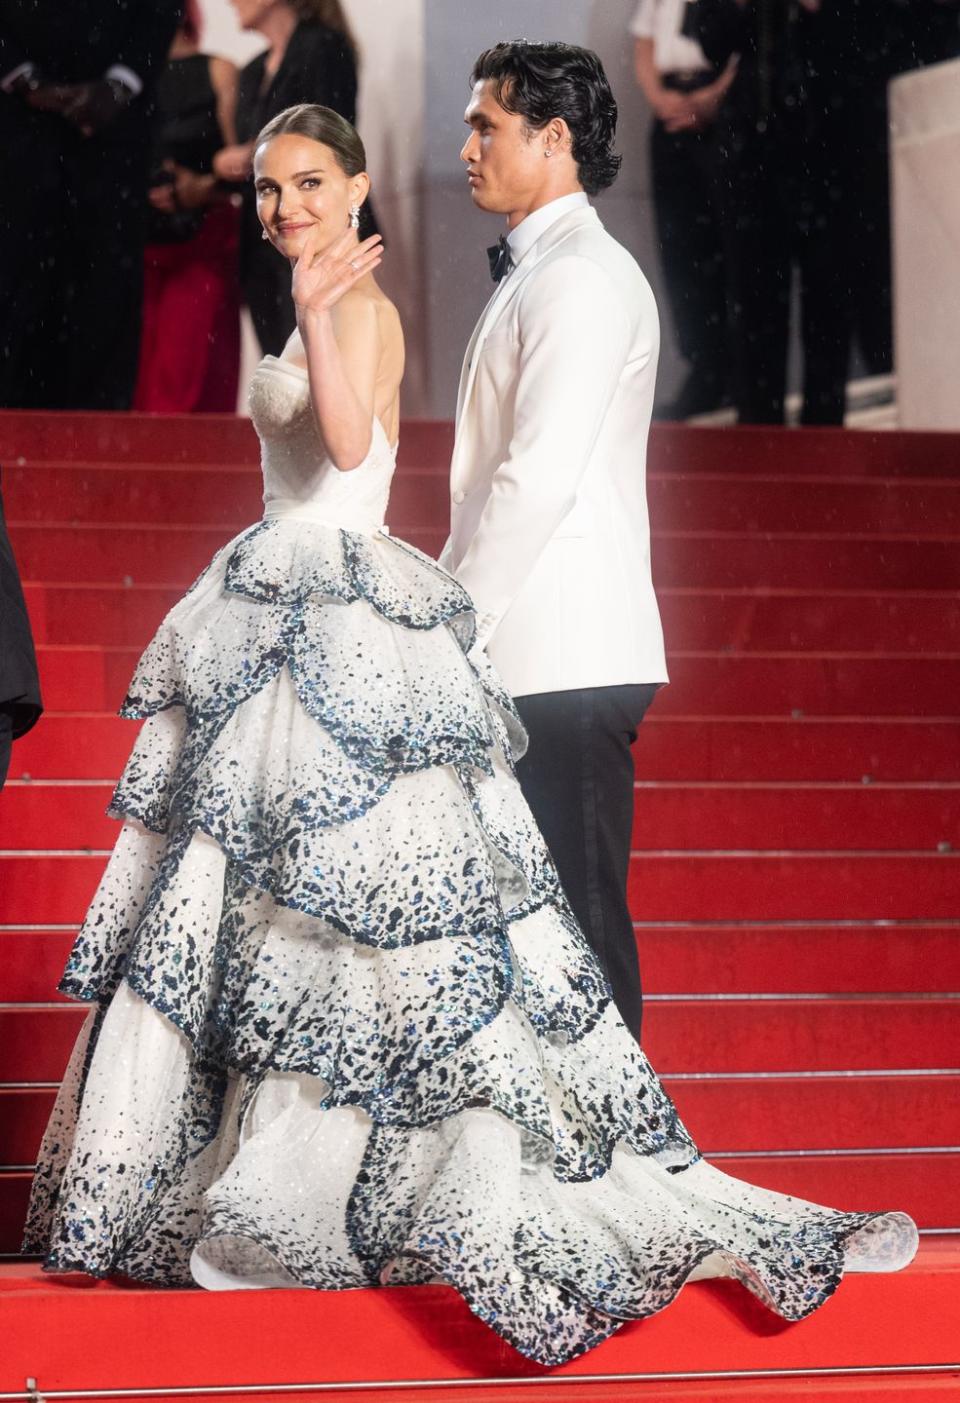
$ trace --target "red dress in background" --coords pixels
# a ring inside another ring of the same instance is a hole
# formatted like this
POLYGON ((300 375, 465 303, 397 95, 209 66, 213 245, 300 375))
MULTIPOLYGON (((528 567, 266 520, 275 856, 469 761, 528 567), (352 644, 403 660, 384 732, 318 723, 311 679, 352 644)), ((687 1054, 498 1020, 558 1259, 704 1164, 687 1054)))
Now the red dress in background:
MULTIPOLYGON (((200 211, 181 210, 169 215, 150 209, 150 235, 145 252, 143 324, 139 373, 133 408, 156 413, 235 412, 237 402, 240 352, 238 247, 240 214, 225 200, 200 211)), ((225 143, 217 117, 216 96, 210 80, 208 57, 203 54, 169 61, 159 87, 160 128, 156 164, 158 172, 166 159, 204 175, 212 169, 213 154, 225 143)))

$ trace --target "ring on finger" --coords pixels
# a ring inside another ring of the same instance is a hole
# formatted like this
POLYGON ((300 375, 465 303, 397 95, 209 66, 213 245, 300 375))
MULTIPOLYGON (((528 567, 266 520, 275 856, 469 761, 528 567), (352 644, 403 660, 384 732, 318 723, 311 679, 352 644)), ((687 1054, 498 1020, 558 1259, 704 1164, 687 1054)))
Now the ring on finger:
POLYGON ((355 260, 351 260, 350 264, 351 268, 355 271, 359 271, 359 262, 355 260))

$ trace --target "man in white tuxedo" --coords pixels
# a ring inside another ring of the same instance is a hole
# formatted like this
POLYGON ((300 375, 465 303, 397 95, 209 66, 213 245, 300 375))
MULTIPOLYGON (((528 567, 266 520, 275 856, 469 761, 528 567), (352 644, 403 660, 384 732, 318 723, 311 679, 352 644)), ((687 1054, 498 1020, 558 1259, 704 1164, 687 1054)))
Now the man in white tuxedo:
POLYGON ((465 118, 471 130, 462 152, 474 204, 506 218, 507 233, 490 253, 496 289, 468 345, 462 372, 451 474, 451 532, 442 559, 472 596, 478 610, 479 638, 515 699, 531 741, 517 773, 551 851, 571 905, 608 975, 615 999, 627 1025, 639 1033, 642 989, 626 890, 633 808, 632 741, 655 691, 667 678, 660 621, 651 575, 644 464, 659 346, 659 320, 651 288, 631 256, 606 231, 587 199, 612 183, 621 161, 612 151, 618 109, 597 55, 568 44, 499 43, 478 58, 465 118))

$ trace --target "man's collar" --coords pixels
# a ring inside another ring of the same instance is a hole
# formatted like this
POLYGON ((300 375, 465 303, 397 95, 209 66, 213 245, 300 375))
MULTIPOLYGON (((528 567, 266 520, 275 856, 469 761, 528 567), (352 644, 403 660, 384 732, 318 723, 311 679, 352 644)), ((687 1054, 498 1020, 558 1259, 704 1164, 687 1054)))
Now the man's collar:
POLYGON ((564 215, 576 209, 590 206, 587 196, 582 190, 558 198, 542 206, 524 218, 507 236, 512 261, 515 266, 551 226, 564 215))

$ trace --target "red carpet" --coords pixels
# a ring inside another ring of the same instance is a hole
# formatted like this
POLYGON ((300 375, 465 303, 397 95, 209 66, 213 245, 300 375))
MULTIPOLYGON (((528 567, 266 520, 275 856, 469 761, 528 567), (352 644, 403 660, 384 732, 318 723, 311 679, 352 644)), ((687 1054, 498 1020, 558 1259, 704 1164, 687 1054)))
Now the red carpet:
MULTIPOLYGON (((960 445, 956 436, 660 428, 653 433, 650 486, 655 559, 674 678, 640 731, 631 894, 648 994, 644 1042, 706 1152, 731 1172, 780 1189, 850 1207, 906 1207, 931 1232, 960 1230, 960 445)), ((260 514, 256 440, 242 420, 0 414, 0 451, 7 511, 41 653, 48 715, 17 747, 0 818, 0 1252, 15 1252, 37 1143, 80 1016, 53 988, 117 827, 102 812, 136 728, 113 717, 138 651, 169 605, 225 538, 260 514)), ((814 1320, 785 1328, 726 1283, 694 1286, 665 1314, 633 1327, 543 1385, 446 1290, 207 1295, 47 1281, 13 1260, 0 1269, 0 1392, 21 1390, 28 1374, 45 1390, 300 1385, 406 1380, 399 1394, 373 1387, 360 1398, 475 1398, 894 1399, 960 1392, 960 1236, 927 1236, 919 1263, 899 1277, 850 1279, 814 1320), (465 1390, 456 1379, 527 1379, 465 1390), (427 1393, 412 1381, 448 1381, 427 1393)), ((391 527, 429 550, 442 542, 450 428, 428 423, 406 426, 391 527)))

